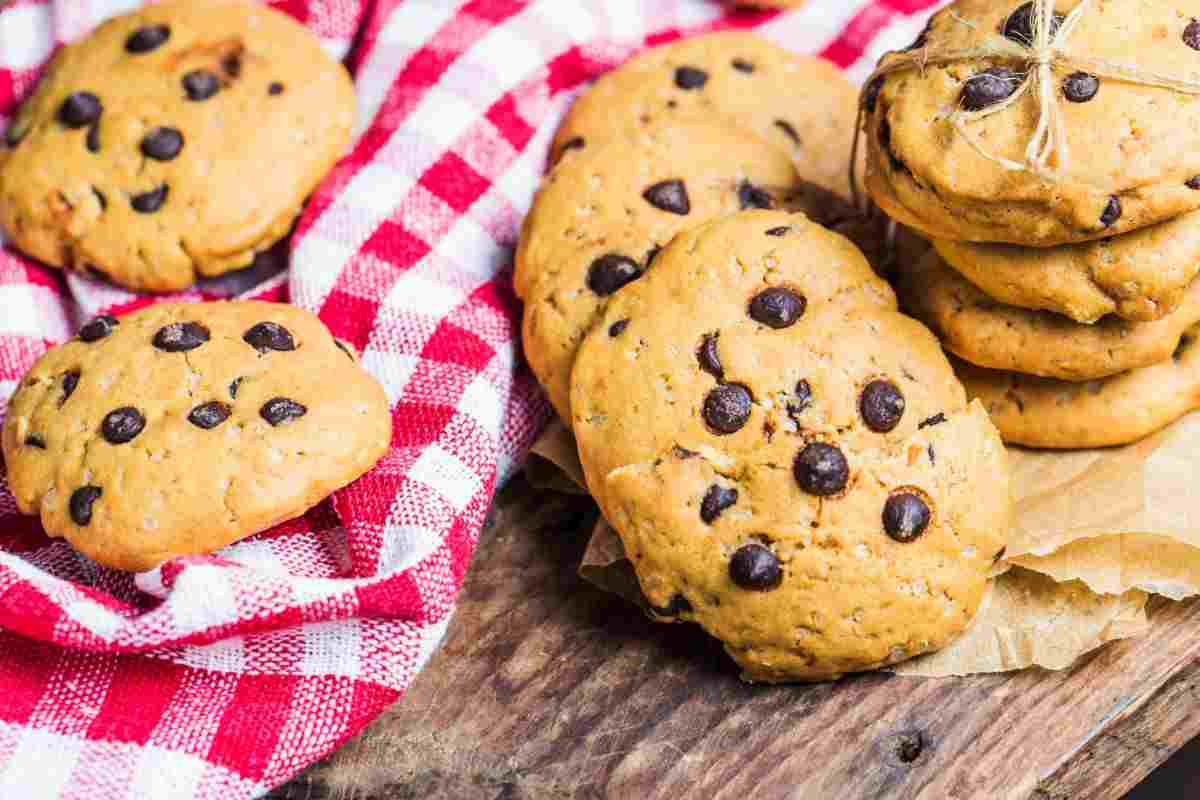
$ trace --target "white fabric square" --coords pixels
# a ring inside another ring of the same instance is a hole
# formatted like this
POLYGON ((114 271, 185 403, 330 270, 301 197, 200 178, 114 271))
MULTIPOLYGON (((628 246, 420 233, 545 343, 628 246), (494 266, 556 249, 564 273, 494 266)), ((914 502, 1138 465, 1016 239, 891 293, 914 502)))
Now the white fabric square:
POLYGON ((478 476, 457 458, 436 444, 431 444, 421 455, 410 469, 409 477, 433 488, 454 507, 456 511, 461 511, 473 497, 480 486, 478 476))

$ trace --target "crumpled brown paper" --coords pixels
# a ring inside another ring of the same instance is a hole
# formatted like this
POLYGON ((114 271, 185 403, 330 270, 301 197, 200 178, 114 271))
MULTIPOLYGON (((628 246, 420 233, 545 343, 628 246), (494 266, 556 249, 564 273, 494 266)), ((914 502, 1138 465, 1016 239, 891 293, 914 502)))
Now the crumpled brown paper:
MULTIPOLYGON (((1051 669, 1066 669, 1082 655, 1106 643, 1143 634, 1149 625, 1145 609, 1149 592, 1176 600, 1200 593, 1200 494, 1192 495, 1200 473, 1200 416, 1200 412, 1141 442, 1127 447, 1075 452, 1043 452, 1009 448, 1017 524, 983 606, 969 630, 947 649, 900 665, 899 674, 932 677, 1006 671, 1035 666, 1051 669)), ((602 518, 593 532, 579 570, 584 580, 647 608, 617 533, 602 518)), ((586 491, 572 436, 557 420, 534 445, 536 484, 550 489, 568 483, 572 492, 586 491)))

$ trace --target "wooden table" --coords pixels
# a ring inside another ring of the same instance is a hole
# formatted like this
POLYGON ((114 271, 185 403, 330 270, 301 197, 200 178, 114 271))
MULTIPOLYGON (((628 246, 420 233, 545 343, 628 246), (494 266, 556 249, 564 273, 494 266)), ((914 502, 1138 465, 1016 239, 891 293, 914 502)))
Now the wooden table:
POLYGON ((400 703, 340 752, 271 795, 276 798, 445 798, 513 800, 531 798, 901 798, 1015 798, 1102 800, 1120 797, 1200 730, 1200 602, 1155 605, 1150 635, 1104 648, 1067 673, 1037 671, 947 680, 920 680, 873 673, 819 686, 761 687, 744 685, 719 646, 693 626, 653 624, 631 606, 582 582, 574 572, 596 512, 587 499, 535 492, 518 479, 501 494, 484 533, 446 641, 400 703))

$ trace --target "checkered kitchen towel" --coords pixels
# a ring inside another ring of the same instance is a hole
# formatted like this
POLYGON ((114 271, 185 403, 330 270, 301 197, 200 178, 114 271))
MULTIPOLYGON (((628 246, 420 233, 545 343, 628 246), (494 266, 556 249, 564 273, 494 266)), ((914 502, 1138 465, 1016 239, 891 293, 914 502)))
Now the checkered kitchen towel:
MULTIPOLYGON (((230 296, 288 300, 317 312, 335 334, 364 350, 364 365, 387 387, 396 426, 391 450, 376 469, 305 516, 206 558, 180 559, 136 577, 101 569, 44 535, 35 519, 18 516, 0 473, 0 798, 243 798, 260 794, 332 751, 397 699, 442 638, 492 495, 547 418, 546 406, 518 358, 518 310, 507 275, 520 219, 532 199, 554 126, 576 90, 641 47, 714 27, 751 27, 798 52, 820 52, 862 79, 883 51, 912 41, 934 0, 813 0, 789 14, 733 12, 703 0, 279 0, 273 4, 309 25, 355 73, 361 118, 354 148, 312 200, 290 243, 243 275, 209 282, 182 297, 193 300, 230 296)), ((153 300, 48 268, 0 251, 0 413, 20 377, 39 355, 98 312, 125 312, 153 300)), ((128 0, 0 0, 0 128, 30 90, 56 44, 83 36, 100 20, 137 4, 128 0)))

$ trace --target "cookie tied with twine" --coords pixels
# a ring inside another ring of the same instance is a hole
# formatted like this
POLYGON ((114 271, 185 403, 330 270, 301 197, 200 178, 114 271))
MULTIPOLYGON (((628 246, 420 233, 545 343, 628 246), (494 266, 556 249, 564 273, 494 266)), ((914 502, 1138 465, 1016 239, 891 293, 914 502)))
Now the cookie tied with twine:
POLYGON ((865 84, 860 101, 860 120, 879 118, 870 130, 873 157, 867 186, 878 203, 899 218, 935 236, 972 241, 1011 241, 1046 246, 1090 239, 1130 230, 1200 207, 1200 192, 1188 184, 1200 169, 1200 97, 1200 21, 1160 0, 1083 0, 1060 12, 1053 0, 1035 0, 1013 8, 979 0, 961 0, 935 16, 926 32, 907 50, 887 54, 865 84), (1117 103, 1121 88, 1159 96, 1117 103), (1050 222, 1036 220, 1038 204, 1058 205, 1050 222), (1032 217, 1027 225, 1022 213, 997 213, 1009 201, 1032 217), (962 220, 928 220, 933 212, 949 218, 961 212, 962 220), (1181 130, 1162 133, 1166 125, 1179 125, 1181 130), (1100 143, 1097 151, 1087 150, 1091 139, 1100 143))

